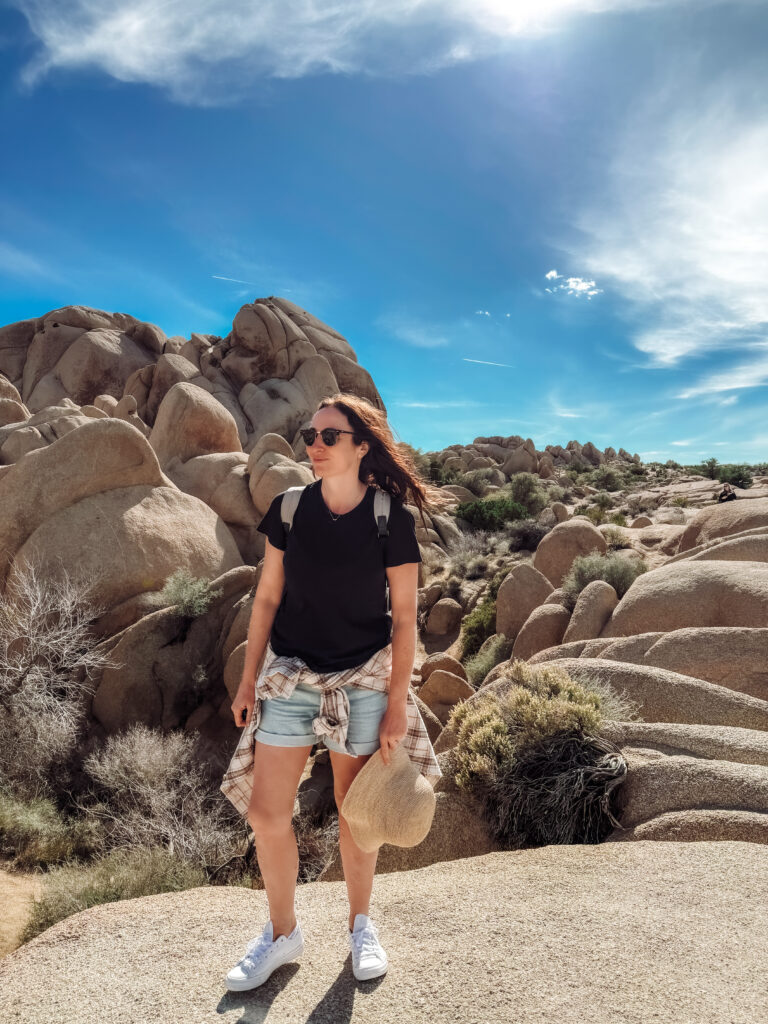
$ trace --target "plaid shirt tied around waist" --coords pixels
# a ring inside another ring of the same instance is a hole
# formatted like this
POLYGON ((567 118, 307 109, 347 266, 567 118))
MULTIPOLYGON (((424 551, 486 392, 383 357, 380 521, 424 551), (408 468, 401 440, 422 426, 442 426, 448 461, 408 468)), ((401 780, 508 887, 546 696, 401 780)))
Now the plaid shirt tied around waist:
MULTIPOLYGON (((328 673, 315 672, 298 656, 276 655, 268 642, 264 664, 255 684, 255 702, 250 722, 244 729, 219 788, 241 814, 246 817, 254 781, 253 770, 255 735, 260 723, 262 700, 277 697, 289 698, 298 683, 304 683, 321 690, 320 714, 312 722, 313 733, 319 738, 326 735, 352 755, 348 740, 349 702, 343 687, 347 685, 388 693, 392 664, 392 643, 373 654, 363 665, 328 673)), ((424 777, 440 777, 442 773, 411 690, 409 689, 406 702, 407 732, 401 744, 424 777)))

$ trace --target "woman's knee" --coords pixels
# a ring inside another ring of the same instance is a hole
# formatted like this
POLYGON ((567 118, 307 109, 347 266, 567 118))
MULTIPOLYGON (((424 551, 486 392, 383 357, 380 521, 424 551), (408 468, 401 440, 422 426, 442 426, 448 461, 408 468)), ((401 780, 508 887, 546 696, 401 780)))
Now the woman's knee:
POLYGON ((261 803, 257 800, 253 800, 248 811, 248 820, 257 842, 261 839, 268 841, 273 838, 284 837, 292 828, 292 811, 270 807, 261 803))

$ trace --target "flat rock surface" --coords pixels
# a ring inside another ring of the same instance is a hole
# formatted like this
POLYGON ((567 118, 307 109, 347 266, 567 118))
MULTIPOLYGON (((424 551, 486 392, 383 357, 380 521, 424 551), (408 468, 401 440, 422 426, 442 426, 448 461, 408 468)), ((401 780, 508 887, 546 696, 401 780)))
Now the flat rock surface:
POLYGON ((264 986, 246 993, 227 993, 222 979, 266 919, 266 893, 238 888, 210 887, 105 905, 71 917, 0 961, 0 1019, 5 1024, 71 1024, 256 1022, 325 1024, 419 1022, 551 1024, 752 1024, 768 1019, 768 846, 738 842, 640 842, 566 846, 490 854, 375 878, 372 913, 391 964, 385 978, 359 984, 354 980, 345 936, 347 909, 345 883, 316 883, 299 888, 298 908, 307 943, 301 961, 280 967, 264 986))

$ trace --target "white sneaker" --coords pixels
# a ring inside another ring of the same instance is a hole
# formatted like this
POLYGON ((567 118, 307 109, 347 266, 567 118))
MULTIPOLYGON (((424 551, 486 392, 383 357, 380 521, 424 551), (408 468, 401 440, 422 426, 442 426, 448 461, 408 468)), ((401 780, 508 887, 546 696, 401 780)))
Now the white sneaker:
POLYGON ((388 964, 386 954, 379 942, 376 927, 367 915, 357 914, 354 921, 354 930, 348 933, 348 940, 352 954, 353 968, 353 974, 357 980, 369 980, 380 976, 387 972, 388 964))
POLYGON ((249 942, 244 956, 236 966, 232 968, 226 976, 226 987, 231 991, 242 991, 254 988, 264 983, 279 966, 299 958, 303 952, 304 942, 299 920, 290 935, 282 935, 273 941, 273 927, 271 919, 264 928, 262 934, 249 942))

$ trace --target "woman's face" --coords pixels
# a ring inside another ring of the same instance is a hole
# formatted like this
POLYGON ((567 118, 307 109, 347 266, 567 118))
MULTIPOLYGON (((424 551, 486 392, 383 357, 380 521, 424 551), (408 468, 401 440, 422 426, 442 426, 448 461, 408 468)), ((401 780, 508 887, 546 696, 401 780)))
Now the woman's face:
MULTIPOLYGON (((321 477, 350 475, 357 479, 361 459, 368 450, 368 443, 364 441, 359 445, 354 444, 352 434, 345 433, 338 435, 335 445, 327 446, 319 433, 311 447, 307 447, 307 453, 316 476, 321 477)), ((338 428, 345 431, 351 431, 351 426, 345 415, 336 407, 326 407, 315 413, 310 424, 318 431, 328 427, 338 428)))

